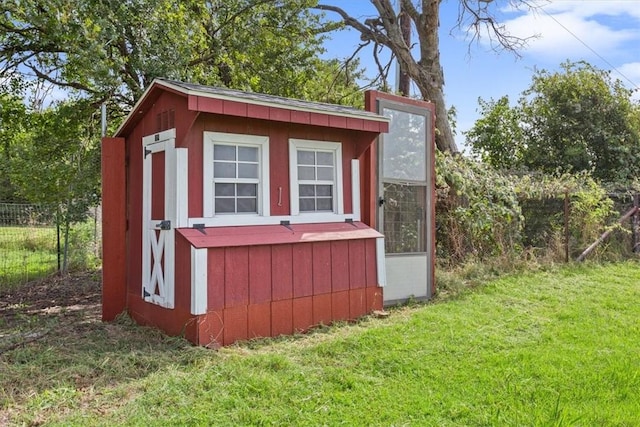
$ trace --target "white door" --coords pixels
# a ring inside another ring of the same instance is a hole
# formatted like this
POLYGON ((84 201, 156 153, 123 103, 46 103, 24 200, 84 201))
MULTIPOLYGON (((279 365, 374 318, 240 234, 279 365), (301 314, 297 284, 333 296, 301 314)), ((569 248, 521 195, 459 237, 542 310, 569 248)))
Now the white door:
POLYGON ((175 164, 175 130, 170 130, 143 138, 143 190, 142 281, 142 295, 145 301, 169 308, 174 308, 175 232, 176 221, 175 202, 175 167, 171 166, 175 164))
POLYGON ((433 260, 432 199, 432 181, 431 154, 432 135, 431 110, 379 98, 378 113, 391 119, 389 133, 379 136, 379 166, 378 170, 379 186, 378 222, 380 231, 385 235, 385 253, 386 285, 384 291, 384 299, 386 304, 411 298, 426 299, 431 297, 433 260))

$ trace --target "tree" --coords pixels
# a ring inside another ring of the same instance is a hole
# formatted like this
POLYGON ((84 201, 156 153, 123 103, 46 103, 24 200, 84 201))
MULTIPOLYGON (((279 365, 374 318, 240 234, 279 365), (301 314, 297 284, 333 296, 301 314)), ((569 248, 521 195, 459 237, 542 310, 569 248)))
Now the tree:
MULTIPOLYGON (((374 56, 380 47, 387 48, 398 61, 402 72, 407 74, 419 89, 422 99, 434 102, 436 107, 436 145, 442 151, 458 152, 452 130, 447 118, 447 108, 444 98, 444 74, 440 60, 439 49, 439 8, 441 0, 400 0, 402 17, 409 17, 411 25, 418 37, 417 48, 407 43, 400 17, 394 8, 392 0, 371 0, 379 15, 362 21, 351 16, 341 8, 333 5, 319 4, 315 7, 321 10, 335 12, 340 16, 344 24, 359 31, 364 44, 374 43, 374 56)), ((491 6, 492 0, 460 0, 458 27, 464 27, 473 34, 472 38, 477 39, 483 34, 487 34, 496 42, 495 46, 515 51, 526 41, 509 35, 502 26, 497 23, 491 6)), ((527 0, 521 0, 513 3, 532 7, 527 0)), ((380 73, 385 73, 389 69, 378 62, 380 73)))
POLYGON ((467 141, 472 145, 472 150, 495 167, 506 168, 526 168, 548 173, 588 171, 596 178, 605 181, 623 183, 635 178, 640 171, 640 128, 638 124, 640 105, 631 100, 632 91, 625 88, 619 80, 612 79, 610 73, 596 68, 584 62, 575 63, 565 62, 559 72, 538 71, 534 74, 530 88, 524 91, 517 105, 509 108, 507 99, 503 98, 496 103, 481 101, 483 116, 467 134, 467 141))
POLYGON ((308 82, 313 81, 322 42, 320 18, 309 10, 313 0, 232 0, 205 2, 190 0, 179 2, 171 0, 141 0, 133 2, 89 0, 5 0, 0 9, 0 75, 27 70, 38 79, 78 93, 98 103, 109 98, 115 111, 126 112, 156 76, 288 96, 303 92, 308 82))
POLYGON ((100 191, 99 132, 99 119, 88 100, 70 100, 40 112, 31 113, 30 121, 31 129, 20 145, 14 147, 14 156, 11 163, 10 175, 12 183, 16 186, 19 195, 30 202, 47 204, 56 210, 57 221, 64 229, 64 258, 62 272, 67 270, 69 232, 71 224, 84 221, 89 208, 98 204, 100 191))
POLYGON ((17 94, 0 92, 0 202, 15 202, 21 200, 11 179, 10 172, 15 150, 27 136, 29 127, 29 116, 26 108, 22 100, 17 94))
POLYGON ((478 98, 481 117, 466 134, 467 142, 471 148, 472 154, 479 158, 485 163, 497 169, 511 169, 521 167, 523 163, 524 151, 520 109, 510 107, 508 96, 503 96, 495 102, 492 98, 489 102, 478 98))

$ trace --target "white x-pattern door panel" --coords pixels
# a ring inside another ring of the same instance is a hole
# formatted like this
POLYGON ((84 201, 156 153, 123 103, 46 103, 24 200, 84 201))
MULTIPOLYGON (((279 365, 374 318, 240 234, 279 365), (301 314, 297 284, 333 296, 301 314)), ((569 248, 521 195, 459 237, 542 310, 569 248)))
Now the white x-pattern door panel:
POLYGON ((174 307, 175 281, 175 261, 176 185, 176 170, 175 129, 143 138, 143 192, 142 281, 142 295, 145 301, 153 303, 169 309, 174 307), (163 169, 154 171, 154 167, 163 169), (158 157, 154 163, 154 155, 158 157), (163 199, 163 203, 153 203, 158 202, 163 199), (156 179, 163 176, 163 180, 156 179))

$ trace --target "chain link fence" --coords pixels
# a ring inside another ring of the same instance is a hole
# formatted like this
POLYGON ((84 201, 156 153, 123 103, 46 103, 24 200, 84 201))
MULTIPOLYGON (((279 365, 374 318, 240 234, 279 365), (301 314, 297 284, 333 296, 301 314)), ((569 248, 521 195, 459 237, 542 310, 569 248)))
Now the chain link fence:
MULTIPOLYGON (((56 210, 46 205, 0 203, 0 291, 6 290, 60 271, 63 265, 65 252, 65 243, 64 226, 56 222, 56 210)), ((91 211, 88 219, 84 223, 74 224, 70 227, 67 242, 67 262, 68 270, 77 270, 95 267, 99 264, 101 257, 100 249, 101 245, 100 210, 96 208, 91 211)))

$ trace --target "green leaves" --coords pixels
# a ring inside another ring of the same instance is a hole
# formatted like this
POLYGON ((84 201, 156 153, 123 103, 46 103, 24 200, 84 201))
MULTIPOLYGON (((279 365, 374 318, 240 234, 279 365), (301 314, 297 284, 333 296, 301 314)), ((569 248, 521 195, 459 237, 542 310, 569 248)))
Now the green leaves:
POLYGON ((631 98, 632 92, 624 87, 619 80, 613 80, 609 72, 600 70, 584 62, 576 63, 563 63, 559 72, 538 71, 533 77, 531 87, 523 92, 516 106, 509 106, 508 98, 504 97, 496 101, 479 101, 483 116, 467 134, 467 141, 472 147, 472 152, 484 161, 499 169, 526 169, 554 173, 586 171, 596 178, 608 182, 629 183, 640 171, 640 105, 631 98))

